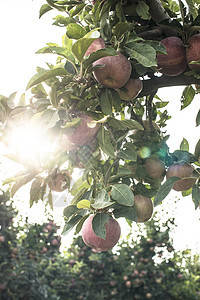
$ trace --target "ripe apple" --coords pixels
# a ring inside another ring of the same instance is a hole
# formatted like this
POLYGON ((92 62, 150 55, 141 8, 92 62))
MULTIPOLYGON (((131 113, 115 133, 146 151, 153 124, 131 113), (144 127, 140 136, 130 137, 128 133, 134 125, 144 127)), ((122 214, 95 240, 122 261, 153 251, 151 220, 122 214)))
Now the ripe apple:
POLYGON ((94 67, 99 65, 99 67, 95 69, 93 73, 96 80, 105 87, 118 89, 125 85, 126 83, 129 79, 131 74, 132 68, 130 61, 122 54, 118 51, 116 56, 107 56, 99 59, 93 63, 94 67))
POLYGON ((160 69, 160 72, 166 75, 171 76, 176 76, 182 73, 183 73, 187 66, 186 56, 186 52, 185 47, 182 40, 180 38, 173 36, 165 38, 160 42, 165 46, 167 54, 157 54, 157 59, 158 69, 160 69))
POLYGON ((104 40, 101 38, 97 38, 88 48, 85 54, 85 56, 89 56, 92 53, 96 51, 101 49, 105 49, 106 48, 104 40))
POLYGON ((52 225, 51 224, 47 224, 46 227, 47 230, 50 231, 52 230, 52 225))
POLYGON ((0 242, 4 242, 5 241, 5 237, 1 235, 0 238, 0 242))
POLYGON ((188 65, 190 69, 195 71, 200 72, 200 64, 190 64, 190 62, 195 61, 199 61, 200 59, 200 50, 199 52, 200 44, 200 34, 194 34, 188 41, 189 45, 190 46, 186 48, 186 57, 188 65))
POLYGON ((50 189, 57 192, 61 192, 65 190, 70 187, 71 176, 70 176, 69 172, 65 172, 67 171, 63 172, 57 172, 54 176, 49 178, 48 184, 50 189))
POLYGON ((147 197, 140 195, 136 195, 134 198, 134 204, 137 216, 137 222, 142 223, 148 221, 151 217, 153 213, 153 203, 151 199, 147 197))
POLYGON ((134 78, 130 78, 123 87, 122 87, 122 89, 117 89, 117 93, 118 92, 121 99, 123 100, 127 100, 127 101, 135 99, 139 94, 141 91, 143 87, 143 82, 139 78, 135 79, 134 78), (123 88, 125 89, 127 90, 122 90, 124 89, 123 88))
POLYGON ((132 283, 131 282, 130 280, 129 280, 125 282, 125 284, 127 288, 131 288, 132 283))
POLYGON ((151 293, 147 293, 146 296, 146 298, 150 299, 151 297, 152 299, 152 294, 151 293))
POLYGON ((110 286, 113 287, 117 284, 117 281, 115 280, 111 280, 109 283, 110 286))
POLYGON ((165 166, 163 162, 160 159, 156 158, 147 158, 144 165, 147 172, 150 177, 154 179, 164 179, 165 170, 165 166))
POLYGON ((57 239, 55 238, 53 239, 52 239, 51 243, 53 246, 57 246, 59 243, 57 239))
POLYGON ((100 125, 101 124, 96 123, 89 115, 83 114, 81 114, 77 116, 81 119, 81 123, 78 127, 74 127, 73 133, 72 133, 68 136, 68 140, 69 140, 71 144, 73 144, 77 146, 83 146, 92 142, 96 135, 99 129, 100 125))
POLYGON ((194 178, 186 178, 184 177, 192 177, 194 169, 193 169, 191 165, 185 164, 172 164, 168 169, 166 175, 166 177, 167 179, 174 176, 176 177, 183 178, 185 178, 186 179, 183 179, 179 180, 174 183, 173 188, 176 191, 184 191, 188 190, 193 187, 194 183, 195 185, 196 179, 194 178))
POLYGON ((92 222, 94 215, 90 215, 84 223, 82 229, 82 238, 86 245, 94 249, 99 252, 106 251, 113 248, 116 244, 120 238, 121 230, 119 223, 114 219, 111 217, 109 218, 109 222, 105 224, 106 232, 106 238, 105 240, 97 236, 94 232, 92 226, 92 222))

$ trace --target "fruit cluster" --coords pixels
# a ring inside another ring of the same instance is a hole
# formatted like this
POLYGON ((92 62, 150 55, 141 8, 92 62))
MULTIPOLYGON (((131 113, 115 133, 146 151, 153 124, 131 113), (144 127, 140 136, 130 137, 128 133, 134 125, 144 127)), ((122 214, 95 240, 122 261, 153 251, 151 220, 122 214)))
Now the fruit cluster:
POLYGON ((184 72, 187 66, 192 70, 198 72, 200 71, 200 64, 193 62, 198 62, 200 59, 199 45, 200 39, 200 34, 194 34, 188 41, 188 45, 184 45, 183 41, 179 38, 174 36, 163 39, 161 42, 166 48, 167 55, 161 54, 157 54, 157 58, 158 68, 160 71, 162 73, 169 76, 175 76, 179 75, 184 72))

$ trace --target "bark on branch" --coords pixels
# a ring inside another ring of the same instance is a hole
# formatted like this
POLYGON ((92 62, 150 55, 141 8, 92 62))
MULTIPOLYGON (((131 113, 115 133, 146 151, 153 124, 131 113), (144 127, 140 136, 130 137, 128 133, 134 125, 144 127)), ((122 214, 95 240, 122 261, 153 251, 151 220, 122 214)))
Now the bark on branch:
POLYGON ((146 0, 146 2, 149 7, 149 11, 154 22, 157 23, 161 22, 161 21, 166 19, 170 19, 170 17, 169 15, 162 5, 161 1, 159 0, 146 0))
POLYGON ((168 76, 164 75, 160 77, 154 77, 151 79, 143 80, 143 89, 139 96, 140 97, 146 96, 151 94, 153 92, 160 88, 166 87, 179 86, 187 86, 193 84, 200 84, 200 79, 198 79, 192 76, 188 76, 183 74, 176 76, 168 76))

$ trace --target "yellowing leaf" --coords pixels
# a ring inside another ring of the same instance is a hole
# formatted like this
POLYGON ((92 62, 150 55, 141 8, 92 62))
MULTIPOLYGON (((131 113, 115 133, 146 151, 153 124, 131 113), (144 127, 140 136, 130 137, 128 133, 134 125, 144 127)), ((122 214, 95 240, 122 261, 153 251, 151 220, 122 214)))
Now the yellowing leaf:
POLYGON ((90 201, 88 200, 82 200, 77 203, 77 208, 83 208, 90 209, 90 201))

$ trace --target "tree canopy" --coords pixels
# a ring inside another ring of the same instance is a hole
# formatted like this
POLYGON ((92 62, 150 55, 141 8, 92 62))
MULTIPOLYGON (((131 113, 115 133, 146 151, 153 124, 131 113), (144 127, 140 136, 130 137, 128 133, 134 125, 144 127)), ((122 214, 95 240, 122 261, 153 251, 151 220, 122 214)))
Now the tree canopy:
MULTIPOLYGON (((58 14, 54 19, 53 25, 66 28, 66 34, 61 37, 61 45, 50 42, 37 51, 38 54, 52 53, 58 57, 55 65, 47 63, 45 68, 37 67, 37 73, 27 82, 27 90, 16 103, 15 94, 0 97, 1 141, 9 147, 14 130, 18 129, 18 138, 22 129, 34 138, 33 132, 28 129, 34 127, 41 140, 48 139, 48 152, 44 154, 36 148, 32 159, 14 151, 9 158, 24 166, 22 171, 4 180, 4 185, 10 190, 11 198, 25 184, 30 183, 30 207, 40 200, 47 201, 53 209, 54 192, 68 191, 73 200, 64 209, 65 225, 62 232, 67 234, 74 226, 79 233, 85 221, 91 213, 95 215, 93 223, 93 229, 96 235, 105 239, 105 225, 110 214, 115 218, 124 217, 129 224, 139 221, 139 210, 136 195, 151 199, 154 206, 159 205, 173 188, 184 196, 190 195, 197 210, 200 200, 199 174, 200 140, 196 142, 195 152, 190 154, 188 141, 184 138, 179 149, 171 153, 167 141, 169 137, 165 131, 166 123, 170 116, 167 109, 168 102, 162 100, 157 94, 158 90, 163 87, 182 86, 181 109, 187 108, 199 92, 200 66, 200 37, 199 32, 200 26, 199 1, 188 0, 184 3, 180 1, 138 0, 100 0, 94 1, 72 0, 46 0, 39 12, 40 18, 51 10, 57 10, 58 14), (74 181, 74 175, 77 168, 82 169, 81 176, 74 181)), ((196 126, 200 126, 200 110, 197 109, 196 126)), ((143 206, 142 212, 148 209, 143 206)))

